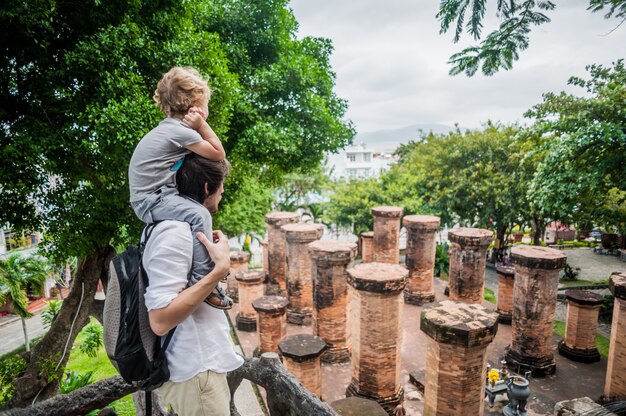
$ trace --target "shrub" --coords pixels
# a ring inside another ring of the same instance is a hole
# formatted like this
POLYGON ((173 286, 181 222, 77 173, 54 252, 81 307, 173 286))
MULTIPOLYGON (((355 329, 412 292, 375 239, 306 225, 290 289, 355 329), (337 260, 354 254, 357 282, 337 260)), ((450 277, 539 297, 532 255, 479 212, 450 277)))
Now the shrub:
POLYGON ((62 300, 52 300, 48 302, 41 315, 42 320, 44 328, 49 328, 52 323, 57 316, 62 306, 62 300))
POLYGON ((573 268, 568 264, 566 263, 564 267, 564 274, 561 280, 568 281, 574 281, 578 279, 578 276, 580 272, 580 268, 573 268))
POLYGON ((77 371, 71 370, 67 373, 67 377, 60 383, 60 390, 61 394, 67 394, 73 391, 88 385, 92 383, 92 379, 93 371, 88 371, 85 373, 81 374, 77 371))
POLYGON ((0 361, 0 408, 11 398, 15 391, 14 387, 13 380, 23 373, 27 366, 27 362, 18 355, 10 356, 0 361))
POLYGON ((447 276, 449 271, 449 261, 448 248, 447 244, 436 244, 436 253, 434 269, 435 276, 442 277, 447 276))
POLYGON ((97 322, 93 322, 86 326, 82 331, 84 334, 84 339, 80 346, 80 350, 88 356, 92 358, 96 356, 98 351, 99 347, 103 345, 103 329, 101 325, 97 322))

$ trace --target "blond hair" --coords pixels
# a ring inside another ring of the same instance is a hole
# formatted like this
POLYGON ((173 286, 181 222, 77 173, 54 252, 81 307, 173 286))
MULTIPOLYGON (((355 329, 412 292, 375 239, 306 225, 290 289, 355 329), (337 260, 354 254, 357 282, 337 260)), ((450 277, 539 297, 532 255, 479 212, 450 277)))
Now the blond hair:
POLYGON ((186 114, 189 108, 195 105, 201 104, 204 99, 210 100, 212 91, 208 86, 207 81, 203 79, 197 70, 191 67, 174 67, 167 71, 158 83, 153 98, 159 108, 167 115, 173 116, 186 114))

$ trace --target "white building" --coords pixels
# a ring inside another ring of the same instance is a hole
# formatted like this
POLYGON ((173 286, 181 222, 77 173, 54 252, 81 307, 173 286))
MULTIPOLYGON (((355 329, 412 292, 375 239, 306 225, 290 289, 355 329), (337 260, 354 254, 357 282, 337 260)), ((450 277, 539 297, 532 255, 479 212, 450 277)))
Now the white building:
POLYGON ((369 148, 364 145, 356 145, 345 148, 338 154, 328 155, 327 167, 331 176, 333 179, 344 178, 363 178, 378 177, 383 172, 389 169, 393 163, 395 163, 397 159, 387 153, 377 152, 374 148, 369 148))

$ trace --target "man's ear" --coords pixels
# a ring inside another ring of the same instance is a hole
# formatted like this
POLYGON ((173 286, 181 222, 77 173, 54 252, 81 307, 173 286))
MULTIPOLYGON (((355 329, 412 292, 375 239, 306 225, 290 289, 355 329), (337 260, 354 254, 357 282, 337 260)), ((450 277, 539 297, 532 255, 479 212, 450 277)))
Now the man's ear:
POLYGON ((204 191, 205 197, 206 199, 209 195, 208 188, 208 184, 206 181, 204 185, 204 191))

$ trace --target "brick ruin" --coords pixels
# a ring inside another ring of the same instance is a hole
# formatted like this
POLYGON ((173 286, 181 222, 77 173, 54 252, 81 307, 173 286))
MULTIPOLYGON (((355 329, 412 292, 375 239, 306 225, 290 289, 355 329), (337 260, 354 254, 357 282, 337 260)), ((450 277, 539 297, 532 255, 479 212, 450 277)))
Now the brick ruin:
POLYGON ((404 299, 405 303, 416 305, 420 305, 434 301, 435 297, 433 289, 434 270, 436 243, 436 233, 439 229, 440 221, 440 217, 420 215, 410 215, 403 218, 403 224, 407 231, 406 256, 405 264, 409 272, 407 280, 407 284, 404 293, 404 299))
POLYGON ((609 350, 609 353, 604 393, 607 398, 613 398, 622 400, 626 400, 626 292, 626 273, 614 273, 609 280, 609 287, 615 299, 609 350))
POLYGON ((512 319, 513 299, 513 295, 515 271, 513 267, 497 267, 498 287, 497 302, 498 322, 505 324, 511 324, 512 319))
POLYGON ((521 374, 527 371, 531 371, 533 376, 542 376, 553 374, 556 370, 552 342, 559 273, 566 263, 566 255, 561 251, 545 247, 535 246, 516 246, 511 249, 511 260, 515 267, 515 279, 513 299, 512 342, 506 354, 506 360, 509 368, 521 374))
POLYGON ((346 391, 346 396, 358 396, 375 400, 390 413, 402 401, 403 389, 400 380, 400 358, 401 336, 400 322, 402 294, 406 283, 407 270, 398 264, 372 263, 361 263, 348 270, 348 283, 351 289, 351 334, 354 341, 351 360, 352 379, 346 391))
POLYGON ((281 227, 287 244, 287 266, 286 281, 289 304, 287 308, 287 322, 298 325, 310 325, 312 320, 313 296, 313 286, 311 274, 311 259, 307 250, 308 244, 320 239, 323 233, 323 227, 318 224, 288 224, 281 227))
POLYGON ((254 300, 262 297, 264 290, 263 284, 265 279, 265 275, 263 271, 257 271, 253 270, 236 273, 235 279, 238 281, 239 305, 239 312, 236 317, 236 327, 240 330, 250 332, 256 331, 257 327, 257 313, 252 304, 254 300))
POLYGON ((586 363, 599 361, 601 357, 596 347, 596 339, 597 325, 600 309, 603 302, 602 296, 593 292, 581 290, 568 290, 566 293, 567 305, 567 313, 565 335, 564 339, 559 343, 558 350, 560 354, 572 360, 586 363))
POLYGON ((250 257, 249 253, 242 251, 231 251, 230 256, 230 273, 227 278, 227 295, 232 298, 234 302, 239 302, 238 287, 238 283, 235 277, 239 272, 246 271, 248 270, 248 264, 250 257))
POLYGON ((444 301, 423 309, 420 319, 420 329, 429 336, 426 359, 426 366, 423 416, 469 416, 482 415, 484 410, 486 354, 487 347, 495 337, 497 330, 497 313, 490 311, 478 304, 450 301, 444 301))
POLYGON ((484 292, 484 277, 486 265, 486 254, 487 248, 493 239, 493 232, 487 230, 475 228, 457 228, 449 231, 448 236, 450 243, 449 256, 450 260, 449 269, 449 295, 451 300, 465 302, 482 303, 484 292))
POLYGON ((286 271, 287 267, 286 254, 286 242, 284 233, 281 227, 288 224, 298 223, 300 218, 297 213, 280 211, 266 214, 265 219, 267 227, 268 241, 267 245, 268 272, 269 283, 266 287, 266 294, 273 295, 287 296, 286 281, 286 271))
POLYGON ((321 240, 309 244, 308 251, 312 261, 313 291, 313 334, 321 337, 329 346, 321 356, 322 361, 331 363, 344 362, 350 360, 351 350, 349 331, 347 324, 348 298, 347 269, 355 258, 357 248, 356 244, 342 241, 328 240, 321 240))
POLYGON ((373 253, 373 261, 381 263, 399 264, 399 248, 400 220, 403 212, 403 208, 390 206, 381 206, 372 208, 372 214, 374 218, 373 253))
MULTIPOLYGON (((312 392, 321 397, 321 362, 334 363, 350 362, 351 379, 346 389, 346 400, 359 401, 366 408, 376 402, 390 415, 403 398, 400 367, 402 303, 421 305, 434 301, 433 276, 436 236, 440 222, 439 217, 412 215, 402 218, 402 207, 377 207, 372 209, 375 230, 360 234, 362 262, 354 265, 358 244, 321 238, 323 229, 317 224, 300 224, 296 213, 271 213, 265 216, 268 228, 266 272, 237 273, 241 313, 236 326, 255 319, 260 345, 254 353, 279 352, 286 367, 312 392), (399 264, 399 237, 401 223, 407 229, 406 267, 399 264), (286 321, 300 325, 311 324, 310 333, 286 336, 286 321), (268 275, 266 293, 282 293, 286 296, 262 296, 263 278, 268 275)), ((515 246, 510 259, 514 267, 498 267, 498 303, 495 312, 482 307, 487 248, 493 239, 492 231, 473 228, 450 229, 450 300, 430 305, 422 310, 420 328, 428 337, 425 372, 424 415, 475 415, 484 412, 486 349, 496 335, 498 322, 512 325, 512 340, 504 355, 509 369, 521 374, 529 370, 536 376, 552 374, 556 367, 552 341, 559 272, 565 264, 566 257, 562 251, 533 246, 515 246)), ((569 291, 566 335, 559 348, 561 354, 573 353, 596 357, 595 338, 599 301, 597 295, 569 291)), ((611 289, 616 298, 605 394, 611 397, 626 397, 626 379, 623 369, 626 365, 626 308, 626 274, 617 274, 611 279, 611 289)))

